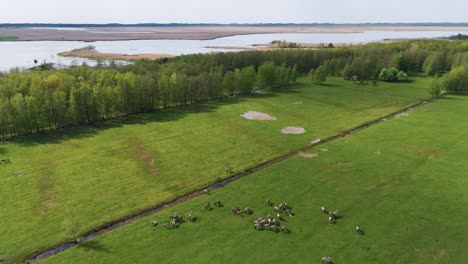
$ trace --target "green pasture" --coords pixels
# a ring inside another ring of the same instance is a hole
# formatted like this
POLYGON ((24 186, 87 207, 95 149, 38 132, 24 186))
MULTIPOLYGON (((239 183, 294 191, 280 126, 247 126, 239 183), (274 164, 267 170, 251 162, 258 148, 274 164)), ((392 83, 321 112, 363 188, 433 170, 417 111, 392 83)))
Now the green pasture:
POLYGON ((322 256, 331 256, 334 263, 465 263, 468 258, 468 183, 466 158, 468 155, 468 92, 457 95, 451 95, 425 106, 352 135, 316 147, 310 152, 319 154, 317 158, 306 159, 298 156, 284 161, 225 187, 118 229, 45 260, 41 263, 320 263, 322 256), (286 201, 293 207, 294 217, 283 216, 285 224, 293 231, 289 234, 253 230, 252 221, 274 211, 263 202, 268 198, 275 202, 286 201), (184 216, 191 210, 199 219, 194 223, 184 223, 177 229, 167 230, 161 225, 169 220, 168 216, 175 212, 184 216), (342 217, 336 224, 327 224, 327 216, 320 211, 321 205, 331 210, 338 209, 342 217), (241 217, 229 212, 232 206, 250 206, 254 211, 254 215, 241 217), (226 206, 209 211, 204 210, 204 203, 221 200, 226 206), (358 224, 365 233, 360 235, 354 231, 358 224), (157 219, 161 224, 153 229, 150 223, 157 219))
MULTIPOLYGON (((0 260, 15 262, 62 242, 69 241, 75 236, 107 223, 202 187, 228 175, 227 168, 239 172, 273 158, 310 144, 313 139, 327 137, 398 110, 427 98, 431 80, 419 78, 407 83, 379 83, 378 87, 371 84, 362 86, 336 78, 329 78, 326 85, 321 86, 313 85, 303 78, 298 84, 267 92, 217 101, 206 104, 165 110, 102 123, 97 127, 75 127, 47 135, 37 135, 20 137, 8 142, 0 143, 0 157, 8 158, 12 164, 0 165, 0 260), (251 121, 241 118, 239 114, 251 110, 263 112, 276 117, 277 121, 251 121), (301 135, 285 135, 279 132, 284 126, 298 126, 306 128, 306 133, 301 135)), ((297 227, 301 226, 300 210, 305 210, 299 195, 294 191, 295 187, 306 187, 321 190, 327 186, 311 185, 296 171, 299 167, 280 165, 259 174, 271 173, 275 171, 285 173, 259 191, 278 189, 278 195, 267 193, 276 199, 286 196, 282 190, 291 190, 291 196, 285 197, 298 206, 297 227), (298 177, 294 184, 284 184, 290 177, 298 177)), ((253 177, 253 185, 233 185, 242 187, 241 193, 233 191, 222 199, 243 199, 257 208, 263 197, 255 200, 250 194, 243 195, 244 188, 259 187, 254 183, 265 177, 253 177)), ((244 219, 235 218, 232 227, 240 230, 238 236, 250 235, 250 230, 236 223, 245 223, 244 219)), ((328 193, 334 199, 349 197, 346 202, 351 203, 356 192, 328 193)), ((289 243, 303 243, 292 235, 284 238, 289 243)), ((346 204, 331 201, 327 198, 330 205, 346 209, 346 204)), ((313 165, 308 177, 328 177, 313 171, 313 165)), ((323 161, 319 159, 308 161, 297 159, 289 162, 305 163, 323 161)), ((219 233, 210 233, 211 239, 226 239, 219 233)), ((189 237, 182 230, 189 227, 180 228, 181 239, 189 237)), ((316 199, 319 193, 305 192, 301 195, 313 195, 316 199)), ((129 251, 114 252, 116 258, 129 251)), ((184 248, 184 254, 190 255, 192 251, 184 248)), ((268 238, 271 234, 264 233, 258 236, 268 238)), ((244 252, 242 247, 231 252, 244 252)), ((159 234, 172 236, 178 232, 159 234)), ((290 250, 285 256, 297 254, 290 250)), ((135 251, 127 257, 141 254, 135 251)), ((135 224, 128 228, 139 230, 135 224)), ((246 246, 251 240, 245 237, 246 246)), ((307 255, 316 249, 308 249, 307 255)), ((203 219, 200 224, 209 223, 203 219)))

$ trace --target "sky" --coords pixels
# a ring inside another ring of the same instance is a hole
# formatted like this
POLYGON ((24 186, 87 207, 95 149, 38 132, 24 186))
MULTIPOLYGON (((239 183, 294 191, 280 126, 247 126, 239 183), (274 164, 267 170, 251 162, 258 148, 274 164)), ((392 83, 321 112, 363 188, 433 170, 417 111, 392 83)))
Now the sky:
POLYGON ((1 12, 0 23, 149 23, 381 23, 388 22, 393 23, 400 22, 468 22, 468 5, 467 0, 196 0, 49 0, 0 0, 1 12))

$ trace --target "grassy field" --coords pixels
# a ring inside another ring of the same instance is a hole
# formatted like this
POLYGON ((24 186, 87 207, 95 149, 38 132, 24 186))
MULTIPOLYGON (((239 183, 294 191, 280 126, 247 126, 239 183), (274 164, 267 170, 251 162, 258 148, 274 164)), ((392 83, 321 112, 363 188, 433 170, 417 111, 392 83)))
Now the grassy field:
POLYGON ((404 115, 316 148, 328 148, 327 153, 315 149, 311 151, 320 155, 309 160, 298 156, 282 162, 218 190, 118 229, 46 260, 40 263, 269 263, 319 263, 322 256, 331 256, 336 264, 347 263, 465 263, 468 256, 468 194, 467 162, 463 159, 468 156, 468 93, 445 98, 404 115), (293 232, 289 234, 253 230, 251 221, 274 211, 263 202, 269 197, 276 202, 287 200, 296 214, 293 218, 286 217, 284 222, 293 232), (161 223, 168 222, 168 216, 174 212, 186 215, 191 209, 199 219, 196 223, 184 223, 177 229, 165 230, 161 225, 153 230, 150 223, 156 218, 161 223), (338 209, 343 217, 334 224, 327 224, 327 216, 320 212, 321 205, 331 209, 338 209), (249 206, 255 211, 252 216, 239 217, 230 212, 231 206, 249 206), (225 207, 206 212, 203 208, 204 203, 219 200, 224 201, 225 207), (362 227, 364 234, 359 236, 355 231, 356 224, 362 227))
POLYGON ((326 137, 410 105, 428 96, 427 92, 431 80, 415 78, 413 82, 398 84, 380 83, 378 87, 357 85, 331 77, 326 86, 315 86, 302 79, 300 84, 264 93, 175 109, 103 123, 99 128, 79 127, 46 136, 33 136, 18 138, 9 142, 0 144, 0 155, 8 158, 13 163, 0 167, 0 235, 0 260, 18 261, 36 252, 72 238, 71 229, 76 229, 78 233, 83 233, 111 221, 181 195, 215 181, 219 177, 226 177, 228 167, 237 172, 309 144, 312 139, 326 137), (250 121, 240 118, 239 114, 250 110, 261 111, 277 117, 277 121, 250 121), (302 126, 307 132, 301 135, 284 135, 279 132, 284 126, 302 126))
POLYGON ((0 41, 13 41, 17 40, 17 37, 15 36, 0 36, 0 41))

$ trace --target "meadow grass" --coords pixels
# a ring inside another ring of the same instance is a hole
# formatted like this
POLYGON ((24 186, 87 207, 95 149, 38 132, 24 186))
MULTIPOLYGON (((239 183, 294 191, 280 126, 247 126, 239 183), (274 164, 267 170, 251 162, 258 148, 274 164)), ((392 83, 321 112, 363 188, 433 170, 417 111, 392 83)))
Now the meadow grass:
POLYGON ((332 256, 334 263, 465 263, 468 256, 468 195, 467 163, 463 158, 468 156, 468 92, 457 95, 451 95, 401 116, 332 142, 315 147, 310 152, 319 154, 317 158, 305 159, 299 156, 286 160, 215 191, 110 232, 41 262, 46 263, 319 263, 322 256, 332 256), (252 220, 275 212, 264 203, 268 197, 277 203, 285 200, 293 207, 294 217, 283 216, 285 224, 293 231, 289 234, 253 230, 252 220), (161 225, 169 220, 168 216, 175 212, 186 215, 191 209, 199 221, 183 223, 178 229, 167 230, 161 225), (327 223, 327 215, 320 211, 321 205, 331 210, 338 209, 343 217, 334 224, 327 223), (240 217, 229 212, 232 206, 250 206, 254 211, 254 215, 240 217), (203 204, 221 199, 225 207, 207 211, 203 209, 203 204), (361 236, 354 231, 358 224, 364 232, 361 236), (161 224, 153 229, 150 222, 156 219, 161 224), (328 148, 326 152, 318 150, 328 148))
POLYGON ((99 128, 77 127, 44 136, 40 135, 20 137, 0 145, 0 155, 11 160, 11 164, 0 167, 0 235, 0 259, 20 261, 34 253, 71 239, 76 235, 202 187, 221 178, 229 176, 226 171, 229 167, 236 173, 265 161, 310 144, 311 139, 327 137, 408 106, 428 96, 429 79, 415 78, 412 82, 399 84, 381 83, 377 86, 361 86, 335 78, 329 78, 328 84, 321 86, 313 85, 305 79, 301 79, 299 84, 256 94, 174 109, 165 110, 102 123, 99 128), (277 121, 251 121, 242 119, 239 114, 252 110, 264 112, 276 117, 277 121), (306 133, 301 135, 283 135, 279 130, 286 126, 300 126, 306 128, 306 133))

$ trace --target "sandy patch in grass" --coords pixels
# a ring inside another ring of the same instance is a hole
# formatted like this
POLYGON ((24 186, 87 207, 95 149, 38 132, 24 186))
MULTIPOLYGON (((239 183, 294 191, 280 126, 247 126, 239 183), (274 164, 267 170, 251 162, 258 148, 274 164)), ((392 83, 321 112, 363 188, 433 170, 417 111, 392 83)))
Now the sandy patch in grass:
POLYGON ((306 153, 302 151, 300 151, 299 150, 298 155, 304 158, 314 158, 318 156, 318 154, 314 153, 306 153))
POLYGON ((301 127, 295 127, 289 126, 284 128, 280 131, 284 134, 301 134, 305 133, 305 129, 301 127))
POLYGON ((242 113, 240 116, 246 119, 251 120, 277 120, 277 118, 276 118, 264 113, 253 111, 247 111, 249 112, 242 113))
POLYGON ((407 113, 401 113, 395 116, 396 117, 405 117, 410 115, 407 113))
POLYGON ((311 144, 316 144, 321 142, 321 139, 318 138, 313 140, 312 139, 311 144))

